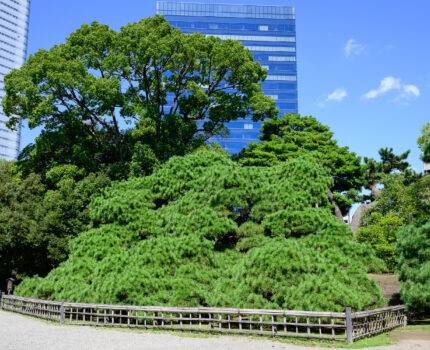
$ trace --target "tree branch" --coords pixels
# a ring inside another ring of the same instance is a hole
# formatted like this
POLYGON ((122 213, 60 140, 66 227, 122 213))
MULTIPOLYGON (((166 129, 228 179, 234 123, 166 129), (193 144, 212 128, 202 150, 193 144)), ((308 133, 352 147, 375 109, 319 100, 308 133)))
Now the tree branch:
POLYGON ((73 100, 82 108, 91 116, 96 120, 108 130, 111 130, 111 128, 107 122, 101 118, 100 118, 86 106, 86 104, 81 101, 76 95, 74 91, 71 89, 69 90, 73 97, 73 100))
POLYGON ((183 85, 183 80, 191 67, 191 62, 190 62, 186 65, 185 65, 178 76, 177 83, 178 88, 176 89, 175 94, 175 95, 169 114, 176 113, 177 109, 177 105, 175 109, 174 107, 180 95, 181 96, 183 92, 182 89, 183 85))

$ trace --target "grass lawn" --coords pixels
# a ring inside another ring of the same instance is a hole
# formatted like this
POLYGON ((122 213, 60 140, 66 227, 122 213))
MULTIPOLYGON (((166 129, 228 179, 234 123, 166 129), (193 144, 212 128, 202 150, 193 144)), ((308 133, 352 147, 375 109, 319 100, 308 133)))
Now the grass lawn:
MULTIPOLYGON (((331 348, 335 347, 338 348, 353 349, 357 349, 369 347, 374 347, 392 345, 398 343, 395 336, 400 334, 405 330, 402 326, 390 332, 384 333, 371 337, 361 339, 356 341, 350 345, 340 342, 333 343, 308 340, 300 340, 285 338, 277 338, 275 339, 281 342, 304 346, 315 346, 331 348)), ((430 324, 423 325, 409 325, 406 327, 406 331, 411 331, 424 332, 430 334, 430 324)))
POLYGON ((349 345, 343 342, 327 342, 302 340, 285 338, 277 338, 276 340, 284 343, 288 343, 302 346, 317 347, 315 346, 321 347, 334 348, 357 349, 369 347, 375 347, 382 346, 391 345, 396 343, 396 341, 390 338, 389 335, 391 333, 384 333, 372 337, 356 340, 353 344, 349 345))

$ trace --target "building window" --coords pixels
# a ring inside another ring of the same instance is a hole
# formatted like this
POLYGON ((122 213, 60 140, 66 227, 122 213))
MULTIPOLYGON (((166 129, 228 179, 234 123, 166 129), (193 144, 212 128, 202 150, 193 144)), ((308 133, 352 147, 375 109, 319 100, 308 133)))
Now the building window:
POLYGON ((272 75, 268 75, 266 79, 266 80, 270 80, 287 81, 296 81, 296 76, 288 76, 272 75))
POLYGON ((264 46, 246 46, 244 47, 251 51, 259 51, 278 52, 295 52, 295 47, 274 47, 268 46, 270 47, 264 46))
MULTIPOLYGON (((266 36, 261 36, 239 35, 234 35, 214 34, 207 34, 207 36, 212 36, 217 37, 223 40, 232 39, 232 40, 247 41, 258 41, 279 42, 295 42, 295 38, 294 37, 290 37, 266 36)), ((210 29, 214 29, 218 28, 218 25, 214 25, 210 24, 210 29)))
MULTIPOLYGON (((255 62, 259 62, 263 68, 267 69, 269 75, 266 81, 262 82, 262 91, 274 100, 276 106, 282 114, 286 112, 297 112, 296 51, 295 22, 295 12, 292 7, 282 6, 229 5, 221 4, 199 4, 193 3, 188 0, 177 0, 173 1, 159 2, 160 14, 169 15, 168 21, 176 28, 183 29, 184 33, 192 33, 199 32, 204 35, 217 37, 223 40, 239 40, 253 54, 255 62)), ((237 153, 250 142, 257 141, 261 122, 254 122, 248 118, 242 119, 225 124, 230 131, 229 135, 224 138, 220 136, 215 136, 208 141, 219 141, 223 148, 231 153, 237 153)), ((14 44, 14 42, 4 37, 0 34, 0 39, 14 44)), ((226 89, 233 90, 228 85, 226 89)), ((4 49, 11 49, 5 45, 4 49)))
POLYGON ((271 61, 289 61, 293 62, 296 61, 296 57, 292 56, 269 56, 268 60, 271 61))

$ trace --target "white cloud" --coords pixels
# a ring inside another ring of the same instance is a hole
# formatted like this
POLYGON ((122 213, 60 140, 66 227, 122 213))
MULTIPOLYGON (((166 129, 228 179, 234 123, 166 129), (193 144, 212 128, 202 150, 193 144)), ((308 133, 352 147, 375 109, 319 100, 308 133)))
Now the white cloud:
POLYGON ((409 84, 402 84, 400 79, 392 77, 393 76, 388 76, 381 80, 379 88, 370 91, 363 95, 363 99, 371 99, 375 98, 392 90, 398 90, 400 93, 396 99, 406 99, 408 100, 413 97, 419 97, 420 93, 419 89, 415 85, 409 84))
POLYGON ((358 43, 354 38, 353 40, 352 38, 348 40, 344 48, 345 54, 345 55, 347 58, 351 56, 352 55, 360 55, 364 52, 366 48, 365 45, 358 43))
POLYGON ((382 80, 378 89, 372 90, 368 92, 364 95, 364 98, 367 99, 376 98, 376 97, 389 91, 395 89, 400 89, 401 85, 400 80, 390 76, 386 77, 382 80))
POLYGON ((332 93, 327 96, 326 101, 342 101, 347 95, 347 94, 346 90, 341 88, 336 88, 332 93))
POLYGON ((410 85, 405 85, 403 86, 403 90, 400 96, 404 98, 408 99, 412 97, 419 97, 420 95, 420 90, 414 85, 408 84, 410 85))

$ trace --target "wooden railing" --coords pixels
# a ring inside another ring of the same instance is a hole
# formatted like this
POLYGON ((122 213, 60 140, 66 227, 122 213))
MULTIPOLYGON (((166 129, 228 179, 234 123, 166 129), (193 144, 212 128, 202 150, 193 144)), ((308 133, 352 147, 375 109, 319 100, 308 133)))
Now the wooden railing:
POLYGON ((394 306, 377 309, 358 312, 352 314, 352 338, 356 339, 371 335, 377 334, 401 326, 406 326, 407 318, 405 314, 405 305, 401 305, 397 306, 394 306))
POLYGON ((158 328, 162 329, 206 332, 251 334, 326 340, 335 341, 346 341, 351 344, 354 339, 382 332, 405 324, 404 306, 386 308, 355 313, 351 313, 350 308, 346 308, 346 312, 322 312, 254 309, 218 308, 202 307, 195 308, 177 307, 143 306, 110 305, 81 303, 58 302, 27 298, 3 294, 0 301, 1 309, 14 312, 31 315, 65 324, 82 325, 158 328))

